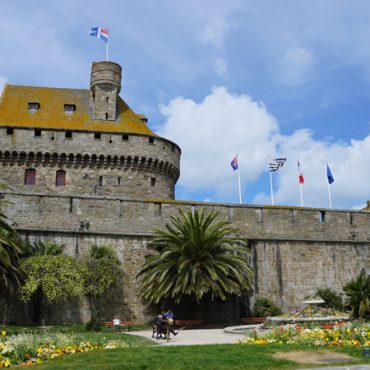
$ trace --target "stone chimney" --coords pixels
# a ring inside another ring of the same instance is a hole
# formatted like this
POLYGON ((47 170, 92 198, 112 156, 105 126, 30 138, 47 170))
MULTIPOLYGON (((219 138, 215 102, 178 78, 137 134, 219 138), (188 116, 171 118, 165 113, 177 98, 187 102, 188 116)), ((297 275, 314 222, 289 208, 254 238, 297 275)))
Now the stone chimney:
POLYGON ((122 69, 120 65, 116 63, 108 61, 104 61, 100 62, 93 62, 91 73, 90 88, 92 96, 93 112, 93 120, 102 120, 115 121, 117 117, 117 101, 118 95, 121 89, 121 83, 122 69))

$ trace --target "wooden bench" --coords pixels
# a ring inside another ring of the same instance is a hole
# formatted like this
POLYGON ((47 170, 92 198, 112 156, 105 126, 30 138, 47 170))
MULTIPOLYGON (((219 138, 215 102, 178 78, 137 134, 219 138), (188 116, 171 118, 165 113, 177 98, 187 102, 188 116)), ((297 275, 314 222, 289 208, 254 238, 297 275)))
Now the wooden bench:
POLYGON ((175 325, 178 327, 184 327, 182 328, 191 327, 198 327, 202 325, 203 324, 201 320, 182 320, 175 319, 175 325))
POLYGON ((265 318, 261 317, 251 317, 247 318, 241 318, 241 322, 244 324, 249 325, 258 324, 262 324, 265 320, 265 318))
MULTIPOLYGON (((132 329, 130 328, 134 326, 134 322, 131 320, 121 320, 119 327, 124 329, 127 330, 132 329)), ((104 322, 104 327, 111 328, 113 328, 113 322, 104 322)))

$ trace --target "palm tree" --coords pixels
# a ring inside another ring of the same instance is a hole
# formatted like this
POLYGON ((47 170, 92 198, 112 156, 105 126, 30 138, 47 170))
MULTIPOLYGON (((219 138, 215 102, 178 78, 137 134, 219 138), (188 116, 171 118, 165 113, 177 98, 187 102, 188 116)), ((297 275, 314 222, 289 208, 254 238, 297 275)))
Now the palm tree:
POLYGON ((47 241, 38 241, 36 242, 35 242, 32 248, 32 252, 31 252, 33 256, 50 255, 60 255, 63 253, 64 245, 62 245, 55 243, 47 241))
POLYGON ((352 280, 346 285, 343 288, 343 290, 347 296, 347 303, 351 308, 351 317, 363 319, 366 314, 369 314, 370 290, 370 275, 367 275, 363 270, 358 277, 352 280))
POLYGON ((146 261, 138 276, 142 277, 141 297, 152 303, 158 303, 162 300, 172 300, 177 304, 184 295, 195 296, 197 303, 206 294, 211 293, 213 297, 217 297, 225 300, 228 294, 235 294, 239 296, 250 292, 253 280, 253 272, 248 260, 250 251, 245 240, 235 236, 237 230, 233 228, 225 221, 217 221, 218 213, 213 211, 207 214, 203 208, 201 211, 187 212, 180 210, 180 217, 172 216, 170 223, 166 224, 165 230, 157 230, 153 239, 148 245, 148 249, 154 252, 146 256, 146 261))

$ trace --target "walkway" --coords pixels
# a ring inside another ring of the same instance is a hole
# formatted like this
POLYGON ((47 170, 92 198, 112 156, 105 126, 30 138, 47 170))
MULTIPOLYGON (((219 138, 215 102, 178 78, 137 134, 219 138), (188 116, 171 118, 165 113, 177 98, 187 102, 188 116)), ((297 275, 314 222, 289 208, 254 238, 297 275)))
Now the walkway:
POLYGON ((160 339, 157 340, 152 338, 152 331, 140 331, 128 332, 128 334, 138 335, 144 337, 148 339, 152 339, 159 343, 159 344, 168 346, 175 345, 194 345, 215 344, 219 344, 236 343, 238 339, 243 337, 243 335, 228 334, 224 333, 223 329, 195 329, 191 330, 180 330, 177 336, 171 335, 171 339, 167 342, 166 340, 160 339))

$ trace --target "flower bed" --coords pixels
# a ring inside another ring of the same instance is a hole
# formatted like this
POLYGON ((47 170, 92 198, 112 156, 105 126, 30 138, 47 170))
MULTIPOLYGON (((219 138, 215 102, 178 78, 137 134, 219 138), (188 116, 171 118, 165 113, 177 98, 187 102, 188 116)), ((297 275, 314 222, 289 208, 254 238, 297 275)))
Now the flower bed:
POLYGON ((274 343, 295 344, 300 344, 308 346, 332 346, 355 347, 366 347, 370 346, 370 327, 367 323, 359 326, 348 323, 339 322, 335 324, 328 324, 324 325, 320 328, 307 328, 301 325, 296 325, 290 324, 277 327, 266 333, 261 332, 257 330, 253 330, 246 338, 240 341, 241 344, 270 344, 274 343))
POLYGON ((80 352, 85 352, 97 349, 106 349, 122 347, 128 346, 123 340, 110 340, 104 337, 88 335, 85 336, 76 334, 52 333, 24 333, 8 335, 4 329, 0 334, 0 368, 8 368, 16 365, 25 366, 29 366, 35 363, 41 363, 46 360, 65 355, 80 352))

